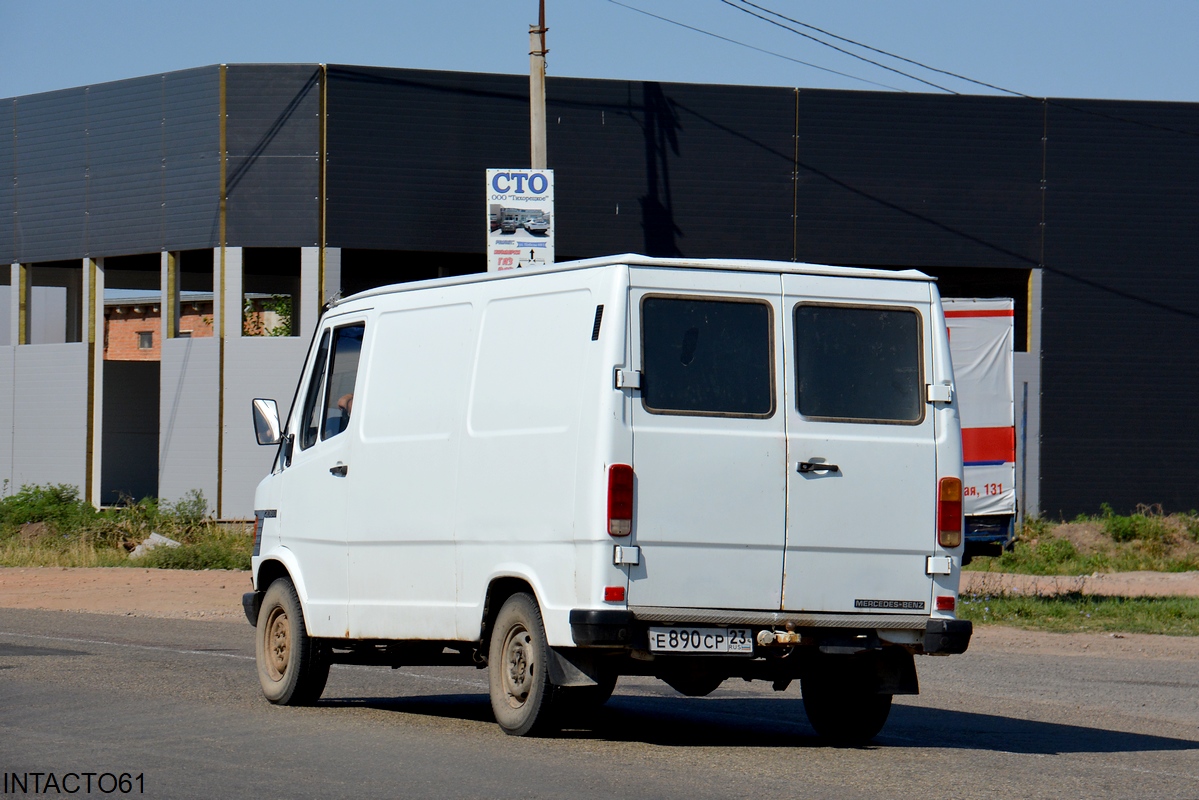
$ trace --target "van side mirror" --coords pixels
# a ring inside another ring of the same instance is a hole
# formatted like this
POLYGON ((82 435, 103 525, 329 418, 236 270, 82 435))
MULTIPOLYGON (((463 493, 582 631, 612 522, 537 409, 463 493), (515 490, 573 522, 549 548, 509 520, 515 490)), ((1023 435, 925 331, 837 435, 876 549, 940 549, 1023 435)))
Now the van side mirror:
POLYGON ((252 400, 252 407, 254 426, 258 445, 278 445, 282 438, 277 404, 274 399, 267 399, 257 398, 252 400))

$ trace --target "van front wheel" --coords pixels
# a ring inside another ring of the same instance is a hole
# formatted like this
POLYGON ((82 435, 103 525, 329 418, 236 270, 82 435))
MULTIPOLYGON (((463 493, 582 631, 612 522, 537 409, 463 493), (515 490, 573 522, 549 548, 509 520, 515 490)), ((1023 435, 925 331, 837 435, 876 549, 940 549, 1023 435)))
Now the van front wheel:
POLYGON ((281 578, 271 583, 264 596, 256 628, 256 662, 263 693, 270 702, 282 705, 312 705, 318 700, 326 684, 330 667, 329 661, 318 642, 308 636, 301 607, 296 590, 289 579, 281 578))
POLYGON ((533 597, 525 592, 508 597, 498 614, 489 645, 489 684, 491 704, 497 723, 506 734, 520 736, 553 733, 557 722, 554 707, 556 688, 548 676, 548 645, 539 609, 533 597))

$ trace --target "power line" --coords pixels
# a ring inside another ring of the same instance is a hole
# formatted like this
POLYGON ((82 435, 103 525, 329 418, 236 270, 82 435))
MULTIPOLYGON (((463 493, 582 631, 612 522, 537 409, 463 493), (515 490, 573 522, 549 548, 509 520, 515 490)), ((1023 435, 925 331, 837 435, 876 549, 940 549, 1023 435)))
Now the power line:
MULTIPOLYGON (((1154 130, 1179 134, 1191 137, 1199 137, 1199 132, 1127 118, 1094 109, 1083 108, 1058 99, 1040 98, 1017 91, 982 81, 954 72, 934 67, 912 59, 841 36, 792 18, 748 0, 737 0, 742 4, 811 30, 817 31, 827 36, 921 68, 1014 96, 1105 119, 1154 130)), ((872 63, 878 63, 854 54, 800 31, 763 16, 727 0, 720 0, 726 5, 834 49, 872 63)), ((880 64, 884 68, 895 72, 899 71, 880 64)), ((909 75, 915 79, 927 82, 909 75)))
POLYGON ((810 34, 758 13, 750 9, 736 4, 730 0, 721 0, 721 2, 730 7, 773 25, 784 29, 841 53, 883 69, 903 76, 915 81, 951 94, 960 94, 956 91, 858 54, 830 43, 810 34))
MULTIPOLYGON (((840 41, 934 72, 998 91, 1029 99, 1038 99, 1014 90, 1008 89, 978 80, 950 71, 937 68, 909 58, 844 37, 810 24, 792 18, 747 0, 738 0, 743 4, 759 10, 763 12, 840 41)), ((738 8, 727 0, 721 0, 731 6, 738 8)))
POLYGON ((607 0, 609 2, 627 9, 668 23, 727 42, 815 69, 882 88, 901 92, 906 91, 896 87, 863 78, 847 73, 824 67, 779 53, 768 50, 693 26, 629 5, 618 0, 607 0))

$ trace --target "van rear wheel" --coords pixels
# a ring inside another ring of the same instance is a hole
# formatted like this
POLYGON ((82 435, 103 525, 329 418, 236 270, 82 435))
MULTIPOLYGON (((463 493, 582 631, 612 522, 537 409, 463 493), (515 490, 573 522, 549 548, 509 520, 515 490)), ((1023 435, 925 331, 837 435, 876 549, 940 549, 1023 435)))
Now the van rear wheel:
POLYGON ((709 695, 717 689, 726 679, 725 675, 692 668, 675 671, 662 675, 661 679, 678 692, 689 697, 701 697, 709 695))
POLYGON ((618 680, 618 676, 614 674, 602 674, 598 680, 596 685, 576 687, 559 687, 557 691, 559 696, 559 703, 565 716, 590 712, 602 706, 611 698, 618 680))
POLYGON ((282 705, 312 705, 318 700, 327 682, 330 666, 327 656, 318 642, 307 634, 302 608, 293 584, 288 578, 280 578, 271 583, 263 599, 256 628, 256 662, 263 693, 270 702, 282 705))
POLYGON ((532 596, 526 593, 517 593, 508 598, 498 614, 489 645, 489 684, 491 704, 497 723, 509 736, 540 735, 554 732, 559 724, 555 710, 557 687, 550 681, 548 671, 548 645, 538 605, 532 596))
POLYGON ((873 693, 864 683, 826 676, 801 678, 801 691, 806 715, 818 735, 835 745, 856 746, 867 744, 879 733, 886 723, 892 704, 893 695, 873 693))

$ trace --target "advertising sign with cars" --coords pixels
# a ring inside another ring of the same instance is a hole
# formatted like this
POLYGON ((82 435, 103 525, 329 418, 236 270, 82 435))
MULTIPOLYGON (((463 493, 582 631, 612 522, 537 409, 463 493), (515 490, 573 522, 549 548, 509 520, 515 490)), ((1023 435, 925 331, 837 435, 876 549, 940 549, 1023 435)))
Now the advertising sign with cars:
POLYGON ((486 173, 488 222, 487 238, 488 272, 502 272, 515 269, 538 270, 553 266, 554 260, 553 204, 553 171, 524 169, 488 169, 486 173))

